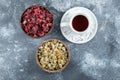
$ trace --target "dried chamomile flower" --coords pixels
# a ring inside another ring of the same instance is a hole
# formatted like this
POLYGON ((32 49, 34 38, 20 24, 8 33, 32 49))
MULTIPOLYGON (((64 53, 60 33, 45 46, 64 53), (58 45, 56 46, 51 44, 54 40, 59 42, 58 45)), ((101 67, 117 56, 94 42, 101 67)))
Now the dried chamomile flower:
POLYGON ((55 39, 53 40, 49 40, 43 43, 38 49, 37 54, 39 55, 38 60, 39 58, 39 62, 41 66, 41 67, 49 71, 53 71, 62 69, 69 60, 69 54, 66 47, 61 41, 55 39))

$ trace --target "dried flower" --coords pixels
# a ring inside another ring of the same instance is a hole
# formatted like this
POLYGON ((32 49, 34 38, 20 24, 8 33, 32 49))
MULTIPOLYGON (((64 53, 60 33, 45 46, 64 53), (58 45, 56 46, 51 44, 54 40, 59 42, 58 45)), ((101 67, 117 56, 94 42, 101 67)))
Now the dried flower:
POLYGON ((60 41, 55 39, 53 40, 49 40, 45 42, 38 48, 37 55, 39 55, 38 59, 40 64, 44 69, 52 71, 61 69, 62 68, 63 68, 68 61, 69 60, 68 57, 68 52, 66 46, 60 41))
POLYGON ((53 25, 53 14, 44 7, 40 5, 36 5, 32 6, 30 8, 26 9, 24 13, 22 14, 21 21, 22 29, 29 35, 36 38, 44 36, 50 31, 53 25))

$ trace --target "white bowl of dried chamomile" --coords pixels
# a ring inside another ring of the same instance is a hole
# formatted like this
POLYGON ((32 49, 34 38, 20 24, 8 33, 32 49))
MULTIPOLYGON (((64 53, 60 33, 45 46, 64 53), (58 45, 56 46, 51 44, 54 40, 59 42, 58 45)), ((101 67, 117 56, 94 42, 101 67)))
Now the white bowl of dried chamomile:
POLYGON ((70 54, 67 46, 61 41, 57 39, 50 39, 48 40, 47 40, 41 43, 36 52, 36 60, 38 65, 45 71, 50 72, 48 73, 53 73, 61 71, 66 68, 66 67, 68 64, 70 60, 70 54))

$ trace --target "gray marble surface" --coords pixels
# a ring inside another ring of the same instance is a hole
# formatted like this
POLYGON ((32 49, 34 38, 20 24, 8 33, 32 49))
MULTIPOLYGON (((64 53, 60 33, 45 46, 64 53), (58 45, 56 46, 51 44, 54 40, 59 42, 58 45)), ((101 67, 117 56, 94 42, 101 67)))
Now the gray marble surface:
POLYGON ((0 0, 0 80, 120 80, 120 0, 0 0), (90 42, 80 45, 71 43, 64 38, 61 33, 59 23, 60 25, 60 20, 65 11, 75 6, 82 6, 87 8, 93 11, 97 17, 99 26, 98 27, 98 31, 95 37, 90 42), (71 58, 70 62, 67 68, 61 72, 53 74, 50 74, 45 72, 40 69, 36 63, 35 58, 35 53, 36 49, 41 42, 47 39, 51 39, 52 38, 56 38, 61 40, 65 42, 68 46, 70 50, 71 58), (41 4, 45 6, 50 9, 55 16, 54 24, 55 22, 54 28, 51 33, 47 36, 39 39, 34 39, 26 35, 22 30, 19 24, 21 14, 25 9, 34 4, 41 4))

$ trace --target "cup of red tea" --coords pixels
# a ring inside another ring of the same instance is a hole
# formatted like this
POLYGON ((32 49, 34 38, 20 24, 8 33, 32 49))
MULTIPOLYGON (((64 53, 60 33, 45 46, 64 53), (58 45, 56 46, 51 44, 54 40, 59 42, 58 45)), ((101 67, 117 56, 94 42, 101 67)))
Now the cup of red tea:
POLYGON ((81 32, 85 31, 88 27, 89 26, 89 22, 86 16, 81 14, 80 14, 73 16, 73 18, 71 20, 71 21, 70 25, 72 29, 76 32, 81 32))
POLYGON ((53 14, 45 7, 41 5, 37 4, 38 5, 33 5, 27 8, 23 13, 21 17, 20 23, 23 30, 26 34, 34 38, 38 38, 42 37, 46 35, 52 30, 53 24, 53 14))
POLYGON ((71 15, 69 22, 65 23, 62 23, 62 25, 66 26, 70 26, 71 30, 75 32, 76 33, 81 33, 85 32, 88 28, 89 30, 89 18, 85 15, 81 13, 76 13, 78 14, 71 15))
POLYGON ((73 8, 72 8, 67 11, 66 11, 61 20, 61 21, 60 25, 63 36, 68 40, 74 43, 76 43, 80 44, 85 43, 91 40, 95 35, 96 34, 98 25, 97 20, 93 12, 88 9, 84 7, 75 7, 73 8))

